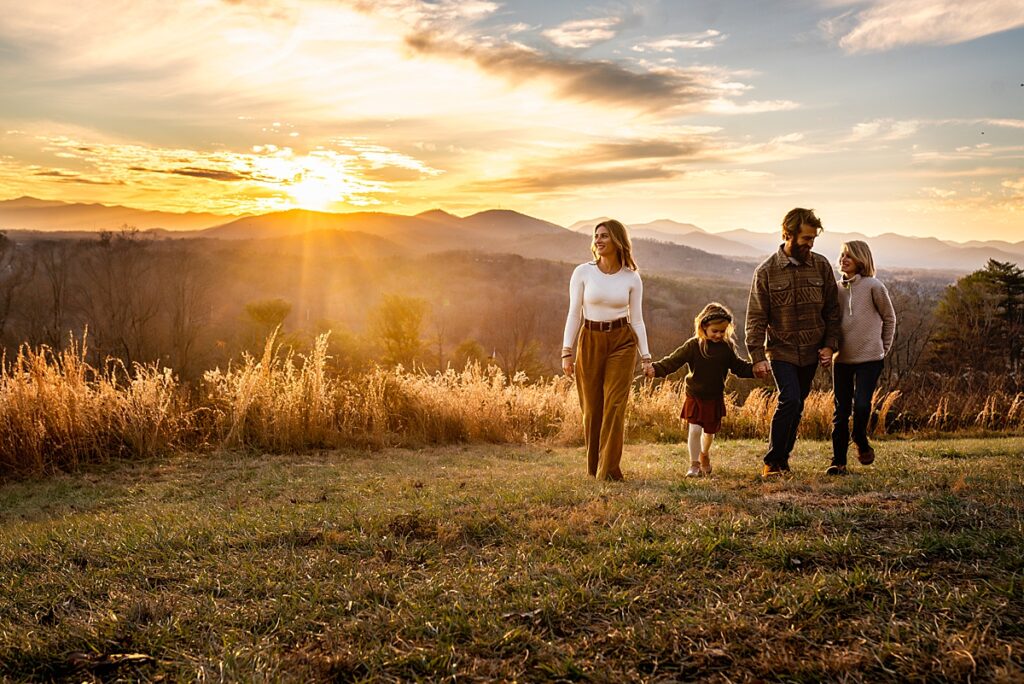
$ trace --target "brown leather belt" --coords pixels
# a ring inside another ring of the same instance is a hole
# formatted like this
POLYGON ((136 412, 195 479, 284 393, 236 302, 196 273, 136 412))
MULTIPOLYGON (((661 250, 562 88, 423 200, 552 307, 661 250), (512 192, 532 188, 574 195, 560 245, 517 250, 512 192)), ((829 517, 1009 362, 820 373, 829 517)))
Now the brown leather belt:
POLYGON ((624 317, 613 321, 600 321, 584 320, 584 326, 589 330, 601 332, 607 332, 624 326, 628 324, 628 318, 624 317))

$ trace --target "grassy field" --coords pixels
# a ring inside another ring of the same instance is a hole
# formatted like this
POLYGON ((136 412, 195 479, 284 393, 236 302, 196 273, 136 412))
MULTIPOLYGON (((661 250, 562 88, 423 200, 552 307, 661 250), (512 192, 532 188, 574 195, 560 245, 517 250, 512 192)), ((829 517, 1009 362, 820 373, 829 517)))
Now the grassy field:
POLYGON ((636 444, 627 446, 624 483, 602 484, 585 477, 581 448, 497 445, 366 452, 334 451, 293 456, 228 453, 96 466, 83 472, 0 486, 0 679, 9 680, 404 681, 408 680, 709 681, 1022 681, 1024 663, 1024 439, 881 442, 877 464, 838 479, 825 477, 826 444, 799 442, 790 479, 764 484, 756 476, 762 445, 752 441, 725 441, 716 449, 714 478, 686 481, 681 445, 636 444))

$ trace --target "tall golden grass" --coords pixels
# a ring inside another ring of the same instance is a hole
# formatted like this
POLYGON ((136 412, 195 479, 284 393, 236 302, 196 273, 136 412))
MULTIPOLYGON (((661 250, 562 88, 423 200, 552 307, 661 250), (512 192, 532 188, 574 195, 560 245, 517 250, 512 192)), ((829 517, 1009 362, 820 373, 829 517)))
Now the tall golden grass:
POLYGON ((57 353, 44 346, 37 351, 23 346, 12 364, 3 359, 3 371, 0 375, 0 475, 12 472, 45 473, 60 469, 73 468, 84 462, 102 462, 120 456, 146 457, 162 452, 174 444, 181 435, 189 432, 191 413, 175 380, 168 371, 149 366, 136 366, 130 371, 119 363, 111 363, 102 369, 95 369, 85 362, 86 348, 84 339, 57 353))
MULTIPOLYGON (((320 335, 305 355, 285 347, 272 334, 259 356, 245 355, 225 369, 208 370, 199 386, 182 385, 168 370, 151 365, 124 366, 113 362, 95 369, 86 362, 85 339, 60 352, 22 347, 12 363, 4 359, 0 383, 0 478, 14 474, 41 474, 115 458, 143 458, 180 449, 231 448, 267 452, 286 452, 318 448, 400 446, 463 442, 581 442, 581 418, 575 387, 571 379, 560 377, 530 381, 522 374, 507 378, 498 368, 469 363, 464 369, 430 373, 377 367, 358 377, 339 377, 329 372, 328 335, 320 335)), ((1024 394, 905 396, 898 391, 878 391, 874 397, 873 426, 876 436, 894 432, 1024 432, 1024 394)), ((678 418, 683 399, 681 382, 635 383, 627 413, 627 438, 634 440, 678 441, 685 438, 685 427, 678 418)), ((727 397, 727 415, 720 436, 727 438, 766 438, 775 404, 775 392, 768 387, 754 389, 741 403, 734 394, 727 397)), ((800 433, 804 438, 827 439, 832 427, 832 397, 830 392, 812 392, 806 403, 800 433)))

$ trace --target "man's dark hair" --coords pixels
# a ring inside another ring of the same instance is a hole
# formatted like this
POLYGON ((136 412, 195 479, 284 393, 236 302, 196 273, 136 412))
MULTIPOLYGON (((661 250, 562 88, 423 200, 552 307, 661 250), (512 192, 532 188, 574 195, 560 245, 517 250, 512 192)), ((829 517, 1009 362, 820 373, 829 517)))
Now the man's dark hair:
POLYGON ((793 237, 799 234, 802 225, 808 225, 814 227, 818 236, 824 230, 820 220, 814 213, 814 209, 794 208, 787 213, 782 223, 783 234, 788 237, 793 237))

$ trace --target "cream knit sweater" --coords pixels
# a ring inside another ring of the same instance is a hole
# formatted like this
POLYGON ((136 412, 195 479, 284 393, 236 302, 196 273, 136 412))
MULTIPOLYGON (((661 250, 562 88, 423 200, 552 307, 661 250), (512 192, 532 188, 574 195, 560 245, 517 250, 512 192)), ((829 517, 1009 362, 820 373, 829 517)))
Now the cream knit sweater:
POLYGON ((880 360, 889 352, 895 336, 896 322, 895 312, 886 288, 877 278, 856 275, 847 281, 840 278, 838 290, 841 313, 841 333, 839 349, 836 361, 840 363, 854 364, 880 360))

